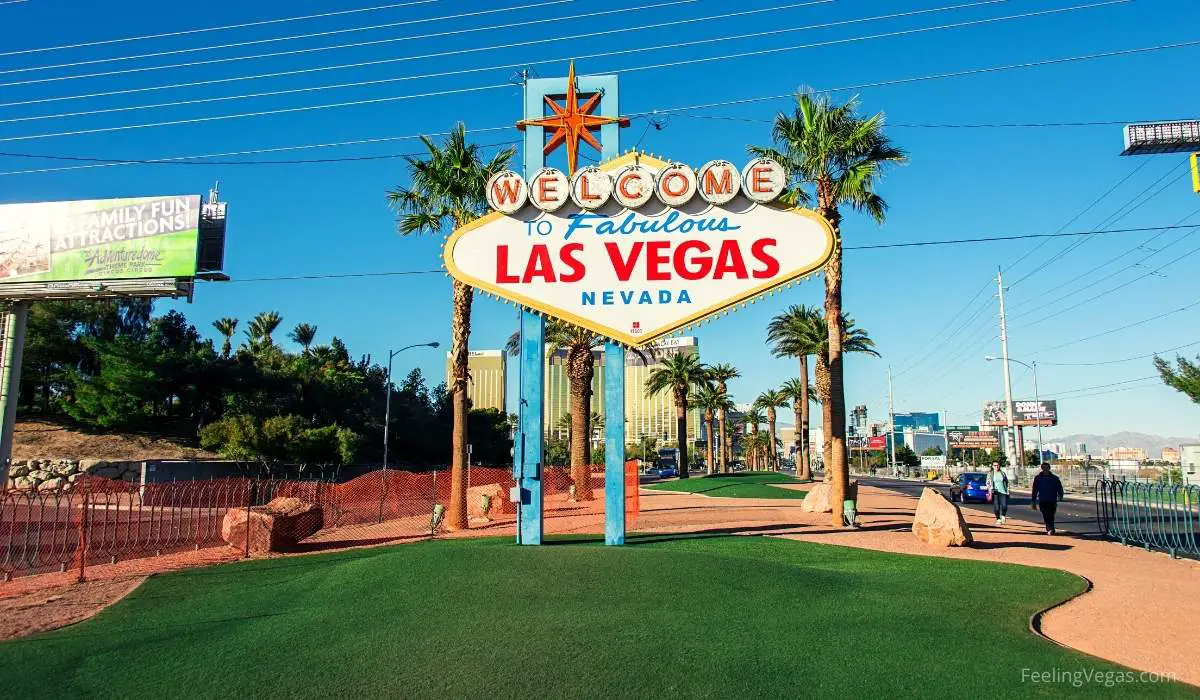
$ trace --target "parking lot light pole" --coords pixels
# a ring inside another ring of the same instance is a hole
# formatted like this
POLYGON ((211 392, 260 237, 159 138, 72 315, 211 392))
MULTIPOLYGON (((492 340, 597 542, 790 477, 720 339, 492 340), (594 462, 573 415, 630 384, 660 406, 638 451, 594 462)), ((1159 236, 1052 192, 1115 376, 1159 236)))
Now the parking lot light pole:
POLYGON ((408 346, 395 350, 389 352, 386 384, 385 415, 385 419, 383 443, 383 467, 386 471, 389 461, 389 439, 390 417, 390 396, 392 392, 392 359, 398 354, 406 350, 418 347, 423 347, 438 348, 440 343, 435 341, 427 343, 417 344, 408 346))
MULTIPOLYGON (((1040 399, 1038 388, 1037 366, 1037 362, 1027 363, 1011 358, 1007 358, 1008 362, 1016 363, 1025 367, 1032 371, 1034 387, 1035 402, 1038 406, 1037 426, 1038 428, 1038 464, 1040 465, 1043 460, 1044 453, 1043 442, 1043 430, 1040 399)), ((985 359, 991 361, 1001 359, 993 356, 986 356, 985 359)))

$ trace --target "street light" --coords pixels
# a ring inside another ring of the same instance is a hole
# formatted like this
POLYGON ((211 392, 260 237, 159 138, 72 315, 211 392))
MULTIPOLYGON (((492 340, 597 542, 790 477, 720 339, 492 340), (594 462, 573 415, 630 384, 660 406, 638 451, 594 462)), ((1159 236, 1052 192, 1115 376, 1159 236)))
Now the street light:
POLYGON ((392 392, 392 385, 391 381, 392 371, 392 361, 394 356, 406 350, 419 347, 439 348, 439 342, 435 341, 427 343, 417 344, 404 347, 397 350, 390 351, 388 357, 388 364, 386 385, 385 414, 383 464, 384 471, 388 468, 390 413, 390 396, 392 392))
MULTIPOLYGON (((1042 423, 1040 399, 1038 391, 1037 368, 1037 362, 1028 363, 1008 357, 1008 362, 1016 363, 1025 367, 1031 370, 1033 375, 1035 398, 1035 402, 1038 406, 1037 426, 1038 428, 1038 463, 1042 462, 1044 454, 1043 447, 1043 438, 1042 423)), ((984 360, 993 361, 1000 359, 994 356, 986 356, 984 360)))

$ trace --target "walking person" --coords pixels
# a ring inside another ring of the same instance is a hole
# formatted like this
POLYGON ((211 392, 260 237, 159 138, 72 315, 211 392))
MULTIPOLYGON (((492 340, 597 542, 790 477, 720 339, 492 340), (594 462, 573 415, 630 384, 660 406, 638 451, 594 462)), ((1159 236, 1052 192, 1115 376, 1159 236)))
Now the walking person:
POLYGON ((1005 523, 1007 514, 1009 495, 1009 483, 1007 475, 1001 468, 999 462, 993 462, 992 471, 988 476, 988 487, 991 493, 993 507, 996 518, 996 524, 1001 525, 1005 523))
POLYGON ((1058 501, 1062 500, 1064 496, 1063 486, 1058 476, 1053 474, 1049 463, 1041 463, 1041 471, 1033 480, 1031 496, 1031 506, 1042 513, 1047 535, 1056 535, 1055 518, 1058 501))

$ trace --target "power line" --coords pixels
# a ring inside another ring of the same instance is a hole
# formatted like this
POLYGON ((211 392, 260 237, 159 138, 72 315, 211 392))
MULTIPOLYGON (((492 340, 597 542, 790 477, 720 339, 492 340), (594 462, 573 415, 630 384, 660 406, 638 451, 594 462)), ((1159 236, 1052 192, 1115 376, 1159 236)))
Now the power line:
MULTIPOLYGON (((159 160, 132 160, 60 156, 51 157, 57 159, 73 161, 82 161, 106 164, 134 164, 149 165, 158 164, 211 166, 212 165, 277 165, 310 164, 365 161, 404 158, 402 157, 425 155, 426 151, 404 153, 352 156, 318 159, 303 159, 236 161, 195 160, 181 161, 159 160)), ((517 144, 519 139, 480 145, 480 149, 517 144)), ((0 152, 0 156, 27 157, 37 158, 41 156, 0 152)))
POLYGON ((1130 233, 1187 228, 1194 228, 1190 226, 1170 225, 1166 226, 1067 232, 1046 234, 1027 234, 1004 236, 908 242, 854 246, 845 246, 843 250, 868 250, 894 248, 919 247, 971 243, 977 243, 1046 238, 1058 238, 1120 233, 1130 233))
POLYGON ((233 279, 220 282, 220 284, 255 282, 298 281, 337 279, 406 276, 434 274, 445 274, 445 270, 441 269, 426 270, 394 271, 363 273, 342 273, 262 277, 233 279))
MULTIPOLYGON (((226 57, 179 63, 102 72, 4 83, 0 83, 0 87, 9 87, 58 81, 110 76, 250 60, 254 60, 349 48, 354 48, 398 42, 406 42, 518 27, 525 28, 536 24, 553 23, 590 18, 619 13, 624 14, 694 3, 700 0, 672 0, 654 4, 532 20, 459 29, 326 46, 312 47, 242 56, 226 57)), ((302 71, 287 71, 248 76, 236 76, 225 78, 85 94, 53 97, 4 103, 0 106, 14 106, 171 89, 191 87, 295 74, 302 71)), ((358 64, 347 64, 325 68, 319 67, 309 70, 330 70, 370 65, 376 62, 358 64)), ((816 0, 821 3, 835 0, 816 0)))
MULTIPOLYGON (((770 54, 789 51, 966 27, 1128 3, 1133 0, 1103 0, 1096 3, 918 28, 783 47, 639 66, 617 70, 619 74, 770 54)), ((354 106, 436 95, 455 94, 453 90, 414 96, 401 96, 274 110, 125 125, 68 131, 3 137, 0 142, 8 142, 120 131, 288 113, 295 111, 307 111, 354 106)), ((466 69, 426 75, 421 77, 441 77, 502 68, 513 68, 559 62, 574 59, 606 57, 748 38, 799 30, 790 28, 647 47, 641 47, 482 68, 466 69)), ((416 79, 413 75, 398 78, 375 80, 342 85, 330 85, 270 93, 277 94, 322 90, 416 79)), ((909 14, 947 11, 1007 0, 981 0, 981 2, 915 11, 909 14)), ((204 100, 182 101, 159 106, 173 106, 197 102, 236 98, 209 98, 204 100)), ((488 89, 493 86, 459 90, 462 91, 488 89)))
MULTIPOLYGON (((1003 123, 905 123, 887 122, 886 127, 891 128, 955 129, 1047 128, 1056 127, 1075 127, 1118 126, 1149 120, 1145 119, 1125 119, 1121 120, 1049 122, 1003 123)), ((773 119, 742 117, 727 115, 709 115, 687 114, 682 116, 692 118, 769 124, 774 122, 773 119)), ((1171 121, 1169 118, 1162 121, 1171 121)))
MULTIPOLYGON (((438 2, 440 0, 411 0, 409 1, 369 7, 335 11, 323 13, 255 21, 233 24, 146 35, 100 40, 55 46, 34 48, 0 52, 0 57, 31 54, 62 50, 132 42, 136 41, 172 37, 282 23, 377 11, 438 2)), ((0 5, 12 2, 23 2, 27 0, 7 0, 0 5)))
POLYGON ((933 342, 945 331, 951 328, 960 316, 970 308, 976 299, 988 289, 991 283, 985 283, 968 301, 964 306, 949 319, 946 324, 925 341, 931 345, 930 352, 915 361, 910 361, 913 356, 899 363, 905 368, 894 374, 893 378, 902 376, 910 371, 941 349, 933 342))
POLYGON ((1064 395, 1097 389, 1123 385, 1150 380, 1157 380, 1161 378, 1156 375, 1131 379, 1115 382, 1097 385, 1083 387, 1055 392, 1047 392, 1048 396, 1053 397, 1060 397, 1064 395))
POLYGON ((1200 299, 1179 308, 1117 327, 1089 336, 1077 339, 1031 352, 1025 354, 1030 355, 1039 354, 1064 347, 1117 333, 1179 313, 1187 311, 1200 305, 1200 299))
MULTIPOLYGON (((984 74, 1131 55, 1181 48, 1200 46, 1200 40, 1195 40, 1059 58, 962 70, 958 71, 826 88, 824 92, 845 92, 984 74)), ((643 117, 655 114, 674 113, 785 99, 794 99, 795 92, 782 94, 754 97, 685 106, 663 108, 631 114, 630 118, 643 117)), ((255 152, 335 147, 361 144, 363 139, 339 142, 281 147, 270 149, 259 149, 255 152)), ((0 172, 0 175, 13 175, 62 171, 106 166, 83 165, 69 167, 0 172)), ((228 154, 211 154, 207 156, 179 156, 161 160, 179 160, 228 154)), ((420 135, 388 137, 366 141, 381 141, 408 138, 415 138, 420 135)), ((496 126, 471 131, 486 131, 512 127, 496 126)))
MULTIPOLYGON (((445 51, 412 56, 384 59, 330 66, 323 66, 247 76, 217 79, 178 84, 164 87, 192 87, 227 82, 294 75, 333 70, 364 67, 390 63, 454 56, 470 53, 509 49, 518 47, 635 32, 729 18, 803 6, 829 3, 835 0, 812 0, 802 3, 649 24, 645 24, 503 44, 445 51)), ((566 59, 549 59, 533 63, 512 63, 508 64, 343 83, 157 103, 0 119, 0 123, 12 123, 104 114, 219 102, 385 84, 430 78, 436 78, 520 67, 566 59)), ((94 93, 73 98, 119 95, 166 88, 160 87, 94 93)), ((825 27, 846 22, 837 22, 775 31, 797 31, 825 27)), ((0 104, 0 107, 14 106, 38 101, 31 101, 0 104)), ((650 51, 660 47, 640 47, 630 51, 650 51)), ((670 5, 697 0, 677 0, 670 5)), ((731 36, 728 40, 746 38, 742 36, 731 36)), ((661 6, 644 6, 636 9, 648 9, 661 6)), ((853 21, 867 21, 881 18, 867 18, 853 21)), ((882 17, 889 19, 898 15, 882 17)), ((759 36, 755 33, 745 37, 759 36)), ((1006 0, 986 0, 992 2, 1006 0)))
POLYGON ((411 19, 367 26, 345 28, 312 33, 259 39, 215 45, 177 49, 150 53, 102 58, 58 64, 17 68, 0 70, 0 74, 10 74, 57 69, 157 57, 272 43, 410 25, 444 21, 531 9, 552 5, 571 3, 576 0, 543 0, 535 4, 521 5, 459 13, 437 17, 411 19))
POLYGON ((1176 351, 1197 345, 1200 345, 1200 341, 1194 341, 1189 343, 1162 350, 1140 355, 1114 360, 1091 362, 1073 363, 1051 362, 1038 362, 1039 365, 1054 366, 1098 366, 1116 364, 1153 357, 1176 351))
MULTIPOLYGON (((1009 287, 1011 288, 1034 275, 1078 248, 1089 241, 1092 237, 1084 237, 1066 247, 1017 279, 1009 287)), ((1120 207, 1112 214, 1097 224, 1096 229, 1119 220, 1132 211, 1131 209, 1117 217, 1117 214, 1125 210, 1134 202, 1145 195, 1149 190, 1163 182, 1176 169, 1172 167, 1157 180, 1120 207)))

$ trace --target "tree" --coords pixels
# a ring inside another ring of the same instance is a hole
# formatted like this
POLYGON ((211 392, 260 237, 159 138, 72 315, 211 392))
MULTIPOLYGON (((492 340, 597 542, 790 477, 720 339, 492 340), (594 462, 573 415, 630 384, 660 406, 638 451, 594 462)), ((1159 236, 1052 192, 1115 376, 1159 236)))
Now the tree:
POLYGON ((942 448, 938 446, 932 446, 927 448, 922 452, 922 456, 941 456, 943 453, 942 448))
POLYGON ((817 402, 815 394, 810 395, 808 389, 808 382, 803 379, 798 377, 789 379, 782 385, 781 390, 787 397, 793 409, 796 432, 795 442, 797 459, 797 479, 808 480, 812 478, 808 452, 810 436, 807 405, 810 401, 817 402))
MULTIPOLYGON (((822 458, 826 480, 831 480, 832 448, 831 430, 823 427, 831 425, 833 420, 829 397, 831 390, 831 376, 827 359, 827 336, 825 319, 818 316, 813 321, 816 337, 822 342, 817 353, 815 353, 814 376, 818 399, 822 409, 823 431, 824 442, 822 458)), ((843 315, 841 324, 843 331, 842 347, 844 353, 863 353, 878 357, 879 353, 874 348, 874 342, 865 330, 856 327, 852 318, 843 315)))
POLYGON ((301 323, 296 325, 290 333, 289 338, 294 342, 302 346, 305 353, 307 353, 315 339, 317 331, 317 326, 305 323, 301 323))
POLYGON ((1164 383, 1189 397, 1194 403, 1200 403, 1200 355, 1195 363, 1181 356, 1176 357, 1176 369, 1172 368, 1167 360, 1155 356, 1153 363, 1164 383))
POLYGON ((239 322, 237 318, 226 317, 214 321, 212 325, 223 337, 222 350, 222 357, 229 358, 232 350, 232 337, 236 331, 237 326, 239 322))
POLYGON ((774 317, 768 325, 768 342, 773 343, 773 352, 776 357, 796 357, 799 361, 800 375, 797 379, 797 391, 790 392, 797 419, 796 441, 798 457, 798 478, 811 479, 811 460, 808 356, 818 354, 826 344, 821 332, 825 327, 818 324, 821 314, 817 308, 803 305, 793 305, 787 311, 774 317))
POLYGON ((314 428, 301 416, 283 415, 261 420, 245 415, 232 415, 208 425, 200 433, 202 447, 219 452, 224 458, 258 463, 269 473, 283 465, 297 465, 302 471, 309 467, 347 464, 353 461, 361 438, 352 431, 335 424, 314 428))
POLYGON ((755 403, 766 411, 770 447, 767 457, 768 461, 767 465, 768 469, 779 470, 779 454, 774 448, 777 441, 776 437, 777 413, 777 408, 788 408, 789 400, 786 393, 775 388, 764 392, 758 396, 755 403))
POLYGON ((723 409, 725 396, 712 384, 705 382, 696 388, 690 399, 691 403, 704 411, 703 416, 705 431, 706 470, 709 475, 716 473, 716 464, 714 454, 714 443, 717 437, 714 433, 714 422, 716 413, 723 409))
MULTIPOLYGON (((499 151, 489 160, 485 160, 480 145, 467 143, 464 124, 458 123, 440 146, 424 135, 421 140, 427 151, 426 157, 409 156, 405 157, 409 186, 398 186, 386 193, 388 203, 398 214, 397 226, 400 235, 437 234, 448 226, 457 229, 483 215, 487 209, 485 187, 492 175, 505 169, 515 152, 514 147, 499 151)), ((452 282, 452 382, 451 386, 453 425, 451 437, 451 497, 446 519, 447 527, 452 530, 466 529, 468 525, 465 467, 467 459, 468 431, 467 418, 468 348, 471 325, 472 287, 454 278, 452 282)))
MULTIPOLYGON (((728 463, 732 456, 727 439, 727 427, 728 405, 732 402, 726 401, 717 410, 719 449, 719 462, 721 471, 728 473, 730 471, 728 463)), ((740 371, 733 365, 729 363, 718 363, 709 368, 709 380, 715 383, 718 392, 728 398, 728 382, 741 376, 740 371)))
MULTIPOLYGON (((743 426, 748 426, 750 431, 750 436, 756 436, 759 432, 760 425, 766 421, 765 416, 761 408, 756 404, 752 404, 749 410, 742 417, 743 426)), ((748 456, 747 465, 756 469, 760 467, 759 459, 761 456, 757 449, 758 445, 756 439, 747 439, 745 442, 745 452, 748 456)))
MULTIPOLYGON (((811 198, 801 187, 809 184, 815 189, 817 211, 829 223, 834 235, 834 249, 825 267, 825 318, 829 328, 827 359, 830 383, 828 403, 831 421, 823 430, 830 435, 833 477, 831 499, 835 504, 844 501, 849 475, 845 437, 845 409, 842 334, 842 263, 841 208, 847 206, 867 214, 880 224, 884 221, 888 204, 875 191, 885 167, 906 162, 906 154, 890 142, 884 131, 884 115, 880 113, 864 118, 857 115, 858 103, 855 97, 841 105, 834 105, 829 97, 801 93, 796 96, 797 106, 792 115, 778 114, 772 129, 773 147, 750 147, 751 154, 774 158, 783 165, 795 187, 787 193, 789 202, 800 203, 811 198)), ((835 526, 843 525, 842 510, 834 507, 832 519, 835 526)))
POLYGON ((689 393, 707 382, 707 367, 700 363, 698 356, 694 354, 679 354, 667 358, 649 372, 645 386, 646 396, 652 396, 668 391, 672 393, 676 410, 677 432, 677 445, 679 452, 680 478, 688 478, 687 441, 687 414, 689 393))
POLYGON ((897 464, 909 467, 916 467, 920 466, 920 459, 912 449, 907 444, 901 443, 895 447, 895 457, 897 464))
POLYGON ((274 341, 273 334, 282 323, 282 317, 275 311, 261 312, 252 319, 246 333, 249 340, 249 346, 252 351, 265 348, 274 348, 274 341))

